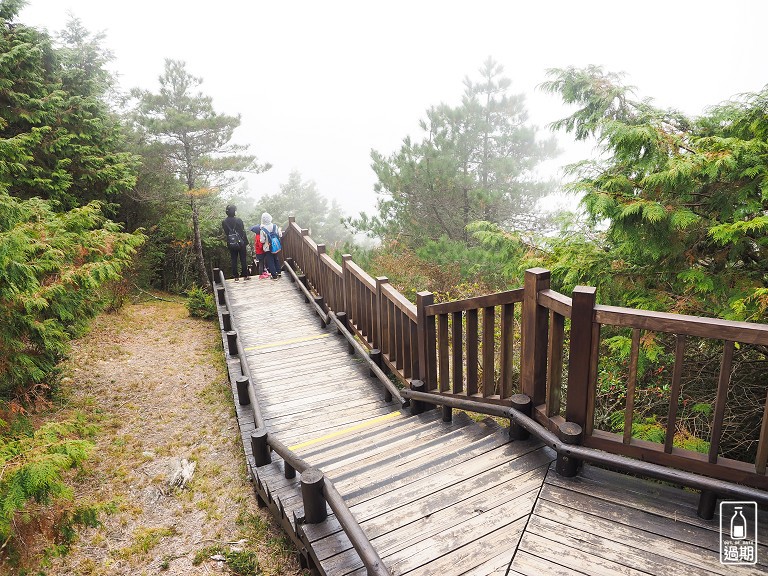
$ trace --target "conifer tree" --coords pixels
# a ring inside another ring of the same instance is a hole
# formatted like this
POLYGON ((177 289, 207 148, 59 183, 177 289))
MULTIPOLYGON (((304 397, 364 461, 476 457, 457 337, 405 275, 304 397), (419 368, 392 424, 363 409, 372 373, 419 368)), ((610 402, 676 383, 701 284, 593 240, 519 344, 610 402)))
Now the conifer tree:
POLYGON ((699 117, 689 117, 677 111, 656 108, 650 100, 636 99, 633 88, 623 85, 620 77, 596 67, 551 70, 544 88, 579 108, 573 114, 554 124, 581 139, 595 137, 603 153, 600 158, 570 167, 578 177, 571 189, 583 196, 583 203, 593 222, 607 223, 604 248, 611 257, 611 277, 623 287, 625 303, 646 307, 739 318, 766 319, 768 292, 764 287, 768 274, 768 235, 768 87, 712 107, 699 117))
POLYGON ((190 75, 184 62, 166 59, 164 72, 159 78, 160 88, 158 93, 134 89, 133 95, 137 100, 134 119, 138 128, 144 131, 148 141, 161 144, 167 158, 178 178, 185 185, 192 221, 192 243, 198 280, 202 287, 211 289, 205 265, 200 227, 200 207, 202 198, 234 183, 240 173, 247 171, 257 173, 269 169, 270 165, 257 163, 255 156, 245 154, 247 146, 232 144, 233 131, 240 125, 240 117, 215 113, 211 98, 196 90, 203 79, 190 75))
POLYGON ((408 239, 414 246, 441 237, 467 242, 466 225, 477 220, 486 220, 509 226, 524 226, 529 222, 537 201, 546 191, 545 185, 537 181, 532 170, 541 162, 556 153, 553 139, 538 140, 536 128, 528 124, 523 95, 509 94, 511 81, 503 75, 503 67, 489 57, 480 70, 480 81, 465 80, 465 91, 460 105, 454 108, 444 104, 430 108, 420 125, 425 137, 419 142, 407 137, 398 151, 389 156, 372 150, 372 166, 377 176, 378 214, 372 218, 365 214, 349 222, 356 228, 376 235, 408 239))
MULTIPOLYGON (((90 80, 103 74, 101 59, 93 62, 89 75, 73 75, 73 56, 77 51, 76 46, 61 54, 55 50, 47 33, 13 22, 22 3, 4 1, 0 13, 0 53, 4 54, 0 62, 0 151, 4 160, 0 165, 0 183, 10 186, 14 195, 23 198, 39 197, 51 200, 55 208, 61 211, 88 204, 92 199, 110 203, 121 192, 131 187, 135 181, 136 158, 124 152, 119 126, 103 100, 104 89, 90 80)), ((99 53, 98 40, 90 44, 91 56, 99 53)), ((78 39, 85 41, 88 34, 80 27, 78 39)))

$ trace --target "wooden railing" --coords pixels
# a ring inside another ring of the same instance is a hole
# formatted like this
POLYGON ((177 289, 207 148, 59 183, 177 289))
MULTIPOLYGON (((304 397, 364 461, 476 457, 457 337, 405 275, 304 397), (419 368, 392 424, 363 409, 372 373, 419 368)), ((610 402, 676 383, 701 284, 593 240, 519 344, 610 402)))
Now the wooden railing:
POLYGON ((386 277, 372 278, 345 254, 340 267, 291 218, 285 234, 285 254, 289 264, 301 270, 308 284, 323 300, 328 313, 345 318, 350 331, 406 387, 417 385, 440 405, 442 398, 464 398, 490 406, 512 407, 515 394, 523 394, 532 400, 534 420, 557 435, 566 423, 578 426, 582 446, 768 491, 768 398, 763 410, 755 460, 747 462, 720 455, 734 350, 739 344, 768 347, 768 325, 723 320, 596 305, 594 288, 577 286, 570 298, 550 289, 550 272, 539 268, 526 271, 524 288, 452 302, 435 303, 431 292, 418 292, 415 306, 389 284, 386 277), (697 338, 724 341, 707 454, 674 446, 686 338, 697 338), (675 339, 675 358, 669 390, 665 438, 663 444, 632 437, 640 344, 643 333, 659 333, 675 339), (602 327, 617 327, 631 331, 631 350, 627 372, 623 433, 596 429, 594 425, 599 367, 608 359, 601 342, 602 327))

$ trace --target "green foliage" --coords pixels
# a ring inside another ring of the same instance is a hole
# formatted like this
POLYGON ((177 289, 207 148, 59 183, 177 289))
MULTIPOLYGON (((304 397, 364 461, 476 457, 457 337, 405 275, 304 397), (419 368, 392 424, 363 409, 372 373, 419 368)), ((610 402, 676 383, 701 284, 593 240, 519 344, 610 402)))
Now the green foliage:
POLYGON ((204 319, 211 319, 217 317, 217 308, 212 294, 198 287, 193 287, 188 293, 186 306, 190 316, 197 317, 204 319))
POLYGON ((202 548, 196 552, 192 562, 195 567, 201 564, 212 556, 217 555, 224 557, 227 566, 231 572, 237 576, 250 576, 262 573, 259 564, 257 555, 254 551, 244 550, 235 551, 219 545, 202 548))
POLYGON ((341 209, 335 199, 328 205, 327 199, 318 192, 313 181, 302 181, 301 174, 297 171, 292 171, 289 176, 288 182, 280 186, 280 191, 273 195, 266 195, 260 198, 257 207, 257 211, 251 220, 256 224, 260 223, 260 216, 263 211, 272 214, 273 221, 284 226, 290 216, 295 216, 297 223, 303 228, 309 229, 313 240, 318 243, 324 243, 329 251, 337 248, 345 243, 352 241, 352 235, 342 224, 343 216, 341 209))
POLYGON ((545 186, 532 176, 533 169, 542 161, 555 154, 554 140, 541 141, 536 139, 536 128, 528 125, 523 95, 509 95, 510 80, 503 76, 503 67, 489 58, 480 70, 480 81, 465 80, 465 92, 461 104, 454 108, 444 104, 428 109, 426 119, 420 123, 425 138, 417 142, 406 137, 399 151, 389 156, 372 151, 373 168, 378 178, 375 188, 379 196, 377 216, 364 215, 348 222, 355 228, 383 238, 398 238, 416 248, 429 239, 436 240, 442 237, 468 242, 467 225, 472 221, 483 220, 508 226, 520 226, 529 222, 537 200, 545 193, 545 186))
MULTIPOLYGON (((4 470, 0 482, 0 541, 5 542, 13 535, 13 519, 16 513, 23 510, 30 501, 46 504, 57 498, 71 498, 71 490, 65 482, 64 475, 66 471, 77 466, 85 460, 94 445, 87 439, 93 432, 93 428, 85 424, 82 417, 62 422, 50 422, 33 431, 12 431, 0 433, 0 469, 4 470)), ((79 516, 73 518, 73 522, 88 522, 85 511, 79 516)))
POLYGON ((159 77, 160 87, 158 93, 136 89, 131 92, 136 104, 132 115, 133 129, 152 145, 150 149, 160 154, 185 190, 186 200, 191 212, 191 226, 187 236, 191 245, 191 258, 195 268, 197 284, 210 289, 204 258, 201 222, 201 204, 208 198, 216 196, 219 189, 230 187, 239 180, 238 174, 244 172, 259 173, 270 168, 270 164, 258 164, 254 156, 245 153, 249 147, 232 143, 233 133, 240 123, 240 117, 215 113, 211 98, 196 90, 203 80, 188 73, 184 62, 166 59, 164 73, 159 77))
MULTIPOLYGON (((759 320, 765 315, 763 288, 768 274, 768 263, 762 255, 768 248, 768 216, 768 144, 764 135, 768 132, 768 88, 709 109, 706 114, 692 119, 674 110, 655 109, 650 100, 635 100, 633 88, 621 85, 620 77, 593 66, 582 70, 572 68, 548 71, 552 79, 543 84, 544 89, 561 95, 564 101, 579 108, 570 116, 553 124, 581 138, 595 137, 602 152, 601 161, 581 163, 570 168, 577 178, 570 189, 583 195, 583 204, 592 223, 605 226, 603 246, 610 255, 612 293, 625 303, 643 299, 645 306, 657 309, 759 320)), ((576 246, 579 250, 569 258, 578 261, 590 252, 588 247, 576 246)))
POLYGON ((0 32, 0 113, 0 187, 13 190, 14 195, 23 198, 39 197, 51 200, 56 210, 67 210, 97 200, 107 203, 112 202, 118 194, 131 188, 135 182, 136 157, 125 152, 119 126, 103 100, 105 88, 92 81, 98 76, 104 79, 102 65, 109 57, 102 58, 97 39, 90 39, 85 31, 75 23, 71 24, 70 33, 62 37, 65 42, 75 42, 59 51, 54 50, 47 34, 20 24, 8 25, 4 20, 0 32), (94 59, 89 68, 90 76, 75 58, 87 44, 94 59))
POLYGON ((21 392, 36 384, 41 385, 53 375, 56 366, 66 352, 69 339, 82 332, 88 322, 100 310, 102 289, 110 282, 119 279, 121 271, 131 264, 135 249, 145 239, 141 233, 129 234, 121 232, 119 226, 105 219, 97 202, 62 214, 54 212, 49 203, 40 199, 21 201, 0 191, 0 359, 0 397, 8 397, 14 391, 21 392))

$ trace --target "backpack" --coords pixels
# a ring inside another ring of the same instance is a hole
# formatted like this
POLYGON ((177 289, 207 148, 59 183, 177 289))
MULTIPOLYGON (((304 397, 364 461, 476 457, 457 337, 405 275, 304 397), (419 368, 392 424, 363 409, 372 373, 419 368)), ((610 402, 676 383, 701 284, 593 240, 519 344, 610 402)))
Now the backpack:
POLYGON ((236 230, 234 231, 228 226, 226 227, 230 230, 227 236, 227 245, 230 250, 239 250, 243 246, 243 242, 241 236, 236 230))
POLYGON ((277 233, 277 228, 274 223, 272 226, 272 231, 266 230, 268 228, 262 227, 266 234, 269 242, 270 250, 272 253, 276 253, 280 251, 282 246, 281 245, 280 239, 277 233))

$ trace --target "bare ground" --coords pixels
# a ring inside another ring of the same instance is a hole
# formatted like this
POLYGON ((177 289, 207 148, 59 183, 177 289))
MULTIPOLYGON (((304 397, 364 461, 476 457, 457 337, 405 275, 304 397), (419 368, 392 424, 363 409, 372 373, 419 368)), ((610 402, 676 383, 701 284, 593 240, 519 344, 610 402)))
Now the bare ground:
POLYGON ((196 575, 226 573, 281 575, 302 574, 289 540, 280 532, 267 512, 258 509, 245 469, 243 453, 224 362, 218 325, 189 317, 182 303, 154 301, 128 305, 117 313, 100 315, 89 334, 75 342, 64 380, 62 413, 83 412, 99 425, 95 451, 75 478, 75 504, 103 507, 98 527, 81 529, 69 551, 65 555, 51 554, 53 542, 50 536, 27 534, 25 566, 34 570, 42 558, 42 572, 48 575, 196 575), (181 458, 197 464, 191 482, 184 489, 169 487, 169 474, 181 458), (257 562, 260 571, 251 570, 257 562))

